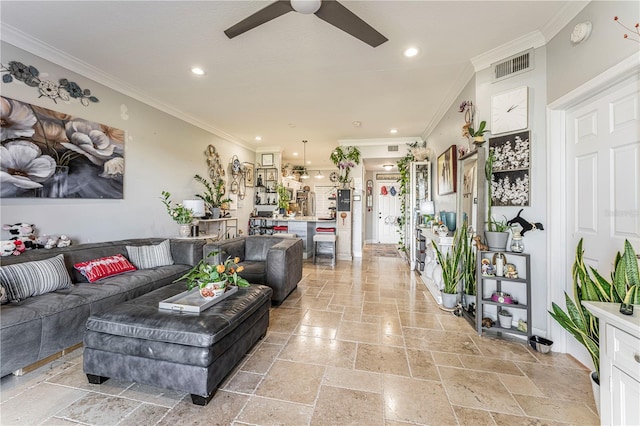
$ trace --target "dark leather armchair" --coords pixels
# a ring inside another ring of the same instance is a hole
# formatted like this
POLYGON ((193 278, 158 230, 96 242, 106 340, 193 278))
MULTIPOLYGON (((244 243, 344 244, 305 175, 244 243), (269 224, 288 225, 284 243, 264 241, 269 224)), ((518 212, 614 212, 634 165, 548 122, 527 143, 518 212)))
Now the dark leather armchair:
POLYGON ((240 264, 245 268, 239 275, 246 279, 251 283, 267 285, 273 289, 272 305, 280 305, 295 288, 302 277, 303 243, 301 239, 295 238, 272 236, 244 236, 226 240, 218 241, 205 245, 203 254, 209 263, 222 263, 228 256, 241 258, 240 264), (219 252, 215 256, 207 257, 211 252, 219 252))

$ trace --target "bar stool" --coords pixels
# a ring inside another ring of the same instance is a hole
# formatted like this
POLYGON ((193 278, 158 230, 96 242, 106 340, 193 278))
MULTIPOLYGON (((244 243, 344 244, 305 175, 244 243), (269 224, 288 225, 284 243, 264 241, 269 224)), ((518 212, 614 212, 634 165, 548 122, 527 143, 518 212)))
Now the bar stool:
POLYGON ((278 225, 273 227, 273 234, 282 232, 287 233, 288 231, 288 226, 282 226, 278 225))
POLYGON ((313 257, 313 263, 316 264, 316 255, 317 251, 318 243, 331 243, 332 253, 332 266, 335 266, 336 260, 336 256, 337 246, 336 248, 337 237, 335 233, 335 228, 328 228, 318 227, 316 229, 316 233, 313 237, 314 246, 313 257))

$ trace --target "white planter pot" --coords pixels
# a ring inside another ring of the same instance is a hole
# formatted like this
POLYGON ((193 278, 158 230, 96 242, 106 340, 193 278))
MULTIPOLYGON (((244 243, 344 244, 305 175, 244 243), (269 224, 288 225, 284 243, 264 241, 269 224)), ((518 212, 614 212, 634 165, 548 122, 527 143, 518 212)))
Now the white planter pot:
POLYGON ((598 413, 600 416, 600 387, 599 383, 597 383, 593 377, 597 375, 596 371, 592 371, 590 374, 591 381, 593 394, 596 407, 598 413))
POLYGON ((512 315, 498 315, 499 319, 500 327, 505 328, 511 328, 512 326, 512 315))
POLYGON ((448 308, 450 309, 455 307, 457 303, 457 294, 453 294, 445 293, 442 290, 441 294, 443 307, 448 308))
POLYGON ((495 251, 506 251, 507 242, 508 242, 509 232, 493 232, 485 231, 485 236, 490 250, 495 251))

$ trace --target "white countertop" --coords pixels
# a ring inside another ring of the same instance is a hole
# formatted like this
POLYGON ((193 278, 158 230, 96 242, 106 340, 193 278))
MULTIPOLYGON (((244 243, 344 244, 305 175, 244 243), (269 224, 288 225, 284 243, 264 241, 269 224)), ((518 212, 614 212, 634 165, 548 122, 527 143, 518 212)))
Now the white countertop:
MULTIPOLYGON (((286 221, 307 222, 318 222, 325 223, 323 222, 330 223, 335 222, 335 219, 328 219, 320 218, 316 216, 296 216, 292 218, 283 217, 285 218, 261 218, 263 219, 275 221, 286 221)), ((256 219, 258 217, 252 217, 252 219, 256 219)))
POLYGON ((619 328, 635 336, 640 338, 640 305, 634 305, 634 310, 633 315, 624 315, 619 312, 620 303, 597 302, 591 301, 582 301, 582 304, 593 314, 599 318, 604 320, 609 323, 615 324, 619 328))

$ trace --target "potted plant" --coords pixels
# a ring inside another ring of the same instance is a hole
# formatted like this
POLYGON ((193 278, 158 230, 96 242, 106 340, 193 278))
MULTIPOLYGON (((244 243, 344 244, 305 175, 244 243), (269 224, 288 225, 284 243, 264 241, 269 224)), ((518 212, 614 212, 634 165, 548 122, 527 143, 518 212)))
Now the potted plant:
POLYGON ((228 203, 232 201, 230 198, 224 198, 225 192, 225 184, 224 179, 218 178, 217 181, 211 182, 197 174, 193 178, 204 186, 204 192, 201 194, 196 194, 195 196, 203 201, 208 208, 213 218, 216 219, 220 217, 220 208, 224 203, 228 203))
POLYGON ((487 204, 488 214, 487 229, 485 233, 486 240, 490 250, 498 251, 502 251, 506 250, 509 234, 510 227, 507 223, 506 216, 504 221, 496 221, 492 216, 492 182, 493 166, 495 159, 495 153, 490 149, 485 165, 485 174, 488 185, 488 191, 487 204))
POLYGON ((288 189, 281 183, 277 185, 278 202, 279 212, 281 214, 285 214, 287 209, 288 209, 289 205, 290 198, 288 189))
POLYGON ((462 246, 462 279, 464 287, 464 304, 468 310, 471 308, 470 304, 475 303, 476 287, 476 251, 473 247, 473 241, 468 233, 468 229, 466 221, 460 229, 460 236, 459 241, 462 246))
POLYGON ((173 282, 186 280, 186 286, 188 291, 198 287, 202 296, 206 298, 210 298, 225 291, 218 292, 218 290, 226 290, 230 286, 247 287, 250 285, 248 281, 237 274, 243 271, 244 267, 237 264, 241 261, 239 257, 232 258, 228 257, 224 262, 217 264, 210 264, 207 259, 216 255, 220 252, 215 251, 199 261, 192 269, 182 276, 173 282))
POLYGON ((460 237, 460 232, 455 232, 453 246, 443 254, 434 240, 432 244, 436 252, 438 262, 442 270, 443 285, 442 294, 442 303, 445 308, 455 308, 457 301, 457 295, 459 291, 458 286, 463 275, 460 263, 462 258, 463 248, 463 243, 460 237))
POLYGON ((479 146, 480 146, 485 143, 484 137, 484 133, 488 132, 489 130, 485 128, 486 126, 486 121, 482 120, 484 121, 481 121, 477 129, 472 128, 471 125, 468 129, 469 136, 473 137, 474 138, 474 142, 473 143, 479 146))
POLYGON ((556 303, 552 303, 552 309, 549 313, 561 326, 576 338, 587 350, 592 359, 595 369, 591 375, 594 393, 594 398, 599 410, 599 372, 600 364, 599 341, 599 328, 598 319, 594 316, 582 305, 582 301, 596 301, 614 303, 621 303, 626 300, 634 304, 640 304, 640 295, 637 290, 640 280, 639 275, 638 262, 633 248, 629 242, 625 239, 625 249, 622 255, 618 252, 614 261, 614 267, 610 282, 605 278, 593 267, 586 268, 583 259, 582 238, 576 247, 576 256, 572 269, 574 300, 565 292, 566 313, 556 303))
POLYGON ((340 173, 338 180, 342 185, 343 187, 347 187, 352 179, 349 177, 350 169, 360 163, 361 152, 357 147, 351 146, 343 147, 339 146, 334 149, 330 157, 331 161, 338 167, 340 173))
POLYGON ((191 224, 194 218, 192 210, 187 208, 182 203, 176 203, 175 207, 170 199, 171 194, 166 191, 162 191, 162 196, 161 201, 165 206, 168 213, 173 220, 180 225, 179 234, 180 236, 185 237, 189 236, 191 232, 191 224))

